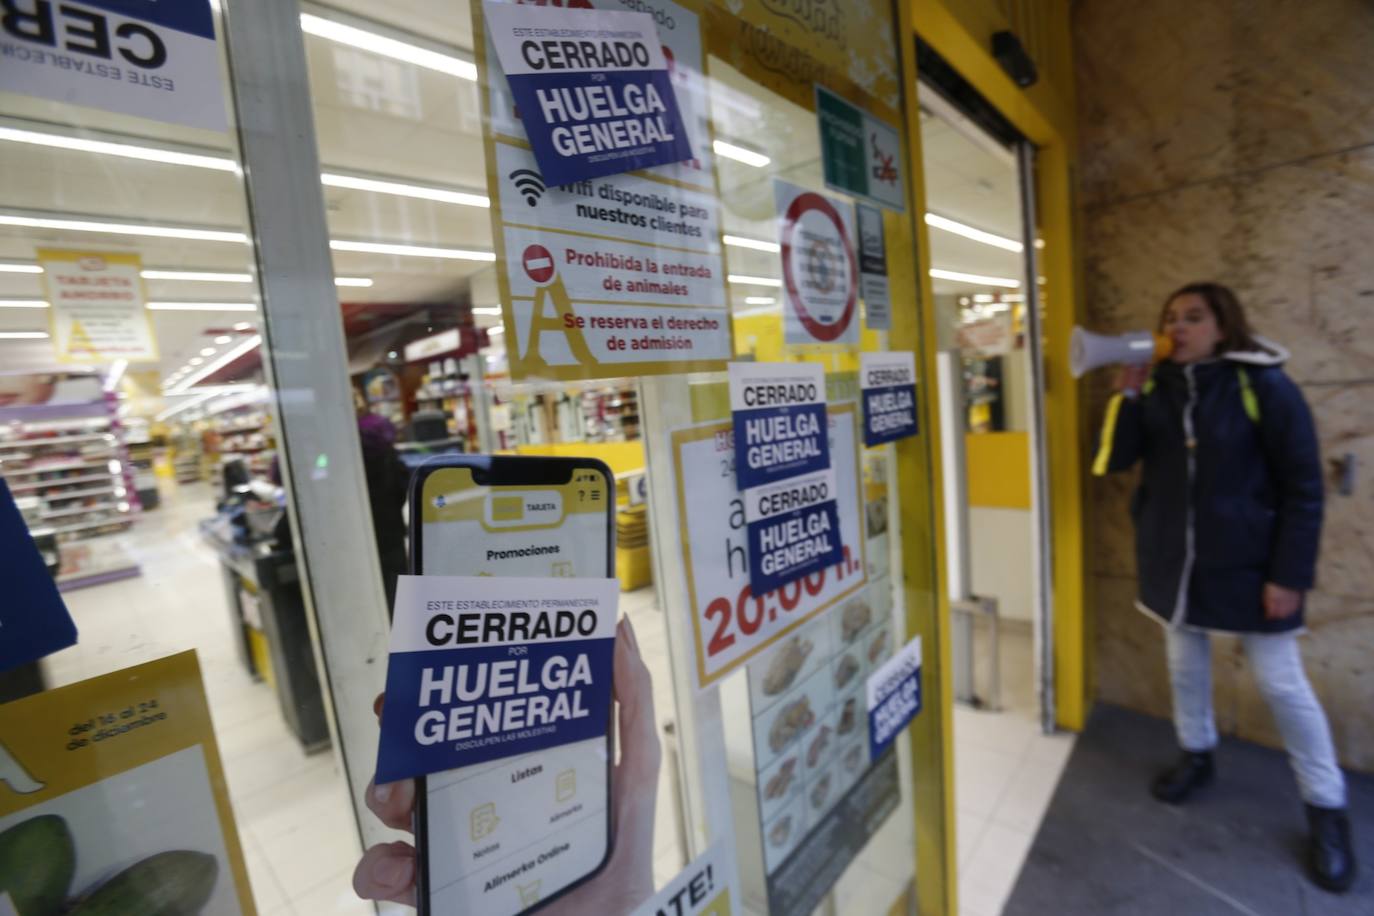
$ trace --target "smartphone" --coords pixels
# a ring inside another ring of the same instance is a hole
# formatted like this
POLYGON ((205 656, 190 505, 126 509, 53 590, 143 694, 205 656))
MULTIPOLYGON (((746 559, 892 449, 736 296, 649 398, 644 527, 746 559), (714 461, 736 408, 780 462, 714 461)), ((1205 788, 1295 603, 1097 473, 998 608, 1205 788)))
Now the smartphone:
MULTIPOLYGON (((595 875, 607 862, 612 847, 610 797, 612 738, 610 725, 605 736, 534 753, 433 774, 418 780, 415 825, 417 856, 417 902, 420 916, 512 916, 541 908, 595 875)), ((439 455, 416 470, 410 488, 411 572, 416 575, 614 577, 615 480, 605 463, 592 459, 512 456, 439 455)))

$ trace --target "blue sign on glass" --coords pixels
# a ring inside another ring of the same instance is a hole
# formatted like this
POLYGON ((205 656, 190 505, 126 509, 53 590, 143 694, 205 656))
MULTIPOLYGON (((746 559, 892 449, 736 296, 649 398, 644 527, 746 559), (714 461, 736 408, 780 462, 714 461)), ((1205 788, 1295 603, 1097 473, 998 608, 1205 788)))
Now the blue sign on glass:
POLYGON ((763 595, 799 578, 843 561, 843 550, 840 540, 834 471, 827 470, 750 489, 744 493, 751 590, 754 595, 763 595))
POLYGON ((8 670, 75 644, 77 640, 77 630, 54 581, 4 481, 0 479, 0 582, 4 583, 5 595, 0 604, 0 671, 8 670))
POLYGON ((376 781, 380 784, 604 737, 610 725, 617 584, 613 579, 404 576, 399 579, 382 717, 376 781))
POLYGON ((736 482, 741 491, 826 469, 830 466, 824 375, 821 366, 809 364, 732 363, 729 368, 735 451, 736 482))
POLYGON ((870 759, 877 759, 891 744, 895 738, 920 711, 922 706, 921 675, 922 660, 921 639, 918 635, 904 646, 867 678, 867 695, 869 718, 870 759))
POLYGON ((861 353, 861 370, 860 374, 865 446, 873 447, 917 434, 918 428, 915 381, 914 354, 910 352, 861 353))
POLYGON ((652 15, 646 13, 540 7, 536 10, 517 4, 487 3, 484 12, 492 41, 546 186, 557 186, 690 159, 693 155, 652 15))

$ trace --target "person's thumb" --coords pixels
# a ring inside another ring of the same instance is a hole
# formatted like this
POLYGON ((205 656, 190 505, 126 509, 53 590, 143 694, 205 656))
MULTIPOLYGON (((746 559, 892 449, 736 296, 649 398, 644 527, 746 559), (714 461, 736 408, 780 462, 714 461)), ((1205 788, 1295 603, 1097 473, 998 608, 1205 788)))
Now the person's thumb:
POLYGON ((618 707, 618 728, 621 744, 620 768, 626 777, 633 776, 635 782, 640 777, 657 774, 661 753, 656 727, 652 681, 651 675, 643 660, 632 625, 626 617, 618 624, 613 659, 614 691, 618 707))

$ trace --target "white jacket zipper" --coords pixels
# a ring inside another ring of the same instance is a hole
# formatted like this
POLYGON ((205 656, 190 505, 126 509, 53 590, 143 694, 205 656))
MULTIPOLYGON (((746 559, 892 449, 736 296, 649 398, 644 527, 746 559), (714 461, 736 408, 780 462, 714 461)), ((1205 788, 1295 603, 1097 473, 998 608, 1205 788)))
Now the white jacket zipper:
POLYGON ((1197 399, 1197 392, 1194 374, 1194 366, 1190 364, 1183 367, 1189 396, 1182 415, 1185 438, 1187 478, 1186 506, 1185 555, 1173 613, 1171 619, 1171 625, 1178 626, 1185 622, 1188 590, 1195 558, 1195 511, 1194 498, 1196 467, 1196 440, 1193 414, 1197 399))

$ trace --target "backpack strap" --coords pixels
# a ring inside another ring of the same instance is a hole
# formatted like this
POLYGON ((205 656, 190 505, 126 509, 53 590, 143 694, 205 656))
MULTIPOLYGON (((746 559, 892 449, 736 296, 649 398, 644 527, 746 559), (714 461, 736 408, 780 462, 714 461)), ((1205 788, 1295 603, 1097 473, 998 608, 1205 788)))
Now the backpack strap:
POLYGON ((1261 419, 1261 412, 1258 398, 1254 390, 1248 373, 1243 366, 1237 366, 1237 372, 1242 403, 1246 414, 1253 424, 1259 425, 1261 419))

